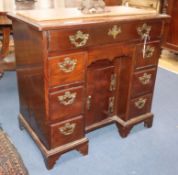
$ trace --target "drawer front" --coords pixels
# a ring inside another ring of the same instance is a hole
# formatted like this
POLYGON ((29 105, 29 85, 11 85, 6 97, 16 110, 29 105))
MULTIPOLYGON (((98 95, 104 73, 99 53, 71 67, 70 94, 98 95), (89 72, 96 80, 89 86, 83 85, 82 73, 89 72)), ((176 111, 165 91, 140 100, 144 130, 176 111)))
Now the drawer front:
POLYGON ((133 78, 132 94, 132 98, 135 97, 148 93, 153 91, 154 84, 155 82, 156 72, 156 68, 152 69, 141 71, 134 73, 133 78))
POLYGON ((52 86, 67 84, 77 82, 84 81, 84 75, 86 64, 87 55, 85 52, 81 52, 79 53, 71 54, 55 57, 50 58, 48 64, 49 62, 49 85, 52 86))
POLYGON ((83 116, 78 116, 78 117, 58 123, 50 125, 50 130, 51 148, 53 148, 64 145, 82 138, 84 137, 84 121, 83 116))
POLYGON ((161 34, 161 31, 162 25, 161 21, 154 21, 142 22, 134 21, 129 23, 119 22, 114 22, 109 24, 103 23, 105 24, 90 25, 79 27, 74 27, 70 29, 50 30, 48 33, 49 37, 49 50, 50 52, 55 51, 62 50, 60 51, 71 49, 75 49, 80 48, 97 45, 118 42, 136 40, 142 40, 145 33, 145 32, 149 35, 151 39, 159 38, 161 34))
POLYGON ((83 103, 84 94, 84 90, 83 86, 79 86, 79 87, 72 88, 56 92, 49 95, 49 110, 50 120, 62 120, 66 119, 79 115, 83 113, 83 107, 84 101, 83 103))
POLYGON ((142 96, 138 98, 136 98, 130 101, 128 115, 129 119, 130 119, 134 117, 138 117, 136 116, 142 115, 146 113, 150 112, 151 108, 152 95, 150 94, 148 95, 142 96))
POLYGON ((144 48, 143 44, 140 44, 136 46, 136 49, 134 57, 135 59, 135 68, 138 69, 147 67, 154 66, 158 64, 158 60, 160 56, 160 43, 158 42, 154 42, 152 43, 148 43, 145 48, 145 54, 143 54, 143 48, 144 48))

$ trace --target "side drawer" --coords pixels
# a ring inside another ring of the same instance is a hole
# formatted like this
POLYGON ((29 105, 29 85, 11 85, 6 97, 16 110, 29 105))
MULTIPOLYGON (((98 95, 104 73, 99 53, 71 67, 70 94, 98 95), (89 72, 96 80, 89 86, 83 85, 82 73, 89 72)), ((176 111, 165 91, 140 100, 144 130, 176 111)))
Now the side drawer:
POLYGON ((72 142, 82 138, 84 137, 84 121, 83 116, 78 116, 78 117, 68 120, 66 120, 62 122, 50 125, 50 130, 51 148, 53 148, 58 147, 72 142))
POLYGON ((82 86, 78 86, 80 87, 76 87, 59 91, 51 93, 49 96, 49 119, 52 120, 62 120, 70 118, 74 116, 80 115, 83 113, 84 107, 83 108, 84 100, 84 87, 82 86))
POLYGON ((52 86, 67 84, 82 81, 84 81, 84 74, 86 67, 86 65, 87 53, 83 52, 78 52, 80 53, 77 53, 65 55, 49 58, 48 64, 49 70, 49 85, 52 86))
POLYGON ((135 64, 135 68, 138 69, 144 68, 152 66, 156 66, 158 63, 158 62, 160 55, 161 48, 160 47, 160 42, 152 42, 147 44, 145 50, 145 54, 143 58, 143 46, 144 48, 143 44, 140 44, 136 46, 135 55, 134 53, 135 64))
POLYGON ((146 113, 150 112, 151 109, 152 95, 150 94, 143 96, 133 99, 130 101, 128 115, 129 119, 136 117, 140 115, 142 115, 146 113))
POLYGON ((144 94, 149 93, 153 91, 154 84, 155 82, 156 72, 156 68, 152 68, 154 69, 145 70, 134 73, 133 77, 132 88, 132 98, 137 97, 144 94))

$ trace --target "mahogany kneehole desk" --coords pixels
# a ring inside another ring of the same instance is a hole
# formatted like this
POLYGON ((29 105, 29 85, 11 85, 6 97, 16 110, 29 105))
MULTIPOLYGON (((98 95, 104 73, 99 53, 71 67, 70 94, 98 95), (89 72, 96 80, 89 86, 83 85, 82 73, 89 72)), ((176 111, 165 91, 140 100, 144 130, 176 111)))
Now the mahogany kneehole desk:
POLYGON ((167 22, 168 16, 145 11, 139 14, 139 9, 136 13, 133 9, 133 15, 121 15, 117 14, 107 15, 82 16, 81 18, 75 18, 75 15, 69 19, 58 19, 52 20, 53 18, 47 20, 40 18, 34 21, 34 11, 28 12, 27 16, 24 12, 8 15, 12 19, 15 44, 15 49, 20 105, 20 113, 19 117, 21 126, 26 128, 39 147, 44 157, 47 168, 49 169, 53 167, 57 159, 64 153, 71 150, 76 149, 84 155, 88 154, 88 140, 85 136, 85 133, 114 122, 117 126, 121 137, 126 137, 129 133, 133 126, 141 122, 148 128, 152 126, 153 116, 151 112, 151 108, 158 61, 160 54, 160 49, 164 28, 167 22), (146 36, 148 38, 146 45, 143 45, 146 36))

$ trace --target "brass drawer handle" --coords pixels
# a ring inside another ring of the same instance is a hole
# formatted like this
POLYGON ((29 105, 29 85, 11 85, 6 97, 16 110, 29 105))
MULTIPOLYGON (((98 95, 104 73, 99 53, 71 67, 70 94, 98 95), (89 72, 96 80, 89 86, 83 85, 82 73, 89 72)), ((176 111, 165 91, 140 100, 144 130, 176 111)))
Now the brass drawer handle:
POLYGON ((68 92, 65 92, 65 94, 61 96, 58 96, 58 101, 59 99, 60 103, 66 106, 73 104, 76 97, 77 93, 71 93, 70 91, 66 91, 68 92))
POLYGON ((145 35, 149 36, 150 32, 152 27, 147 25, 145 22, 142 26, 137 27, 138 36, 139 35, 140 35, 142 40, 145 38, 145 35))
POLYGON ((109 99, 108 112, 109 114, 110 112, 110 114, 114 112, 114 107, 115 101, 115 97, 110 97, 109 99))
POLYGON ((79 30, 75 35, 71 35, 70 34, 69 39, 71 43, 72 44, 76 47, 78 48, 86 45, 87 42, 89 38, 89 34, 86 34, 79 30))
POLYGON ((119 27, 116 25, 115 25, 111 28, 113 29, 109 29, 108 34, 108 35, 113 37, 113 39, 116 39, 117 35, 121 33, 122 33, 121 27, 119 25, 119 27))
POLYGON ((116 74, 112 74, 111 76, 110 89, 111 92, 116 90, 116 77, 117 79, 116 74))
POLYGON ((66 123, 64 126, 59 128, 59 132, 64 135, 67 136, 67 135, 71 135, 74 131, 76 127, 76 123, 66 123))
POLYGON ((135 102, 135 106, 139 109, 145 108, 144 107, 146 103, 147 99, 141 98, 139 98, 138 101, 135 102))
POLYGON ((139 77, 138 78, 140 82, 144 85, 145 85, 149 84, 151 80, 152 74, 150 74, 144 73, 143 76, 139 77))
POLYGON ((91 108, 91 101, 92 97, 90 96, 88 96, 87 101, 87 105, 86 103, 87 107, 88 112, 91 108))
POLYGON ((153 56, 155 49, 155 48, 150 46, 146 46, 145 53, 145 57, 143 58, 151 58, 153 56))
POLYGON ((72 59, 68 57, 66 58, 65 58, 63 62, 59 63, 58 64, 58 65, 60 69, 61 70, 66 73, 70 73, 71 72, 75 69, 77 62, 77 60, 76 59, 72 59))

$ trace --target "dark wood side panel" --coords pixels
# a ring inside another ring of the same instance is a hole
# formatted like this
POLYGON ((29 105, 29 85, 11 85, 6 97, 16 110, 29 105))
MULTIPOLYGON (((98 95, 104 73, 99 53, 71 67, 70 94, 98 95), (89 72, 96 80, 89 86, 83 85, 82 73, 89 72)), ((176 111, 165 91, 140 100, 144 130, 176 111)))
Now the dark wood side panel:
POLYGON ((13 20, 13 28, 15 44, 15 53, 17 65, 18 83, 19 88, 20 110, 21 113, 26 119, 42 141, 47 147, 48 145, 46 138, 46 129, 44 120, 46 115, 45 102, 45 88, 44 65, 45 59, 43 56, 43 52, 46 47, 45 45, 44 38, 42 32, 35 31, 26 24, 15 20, 13 20))

